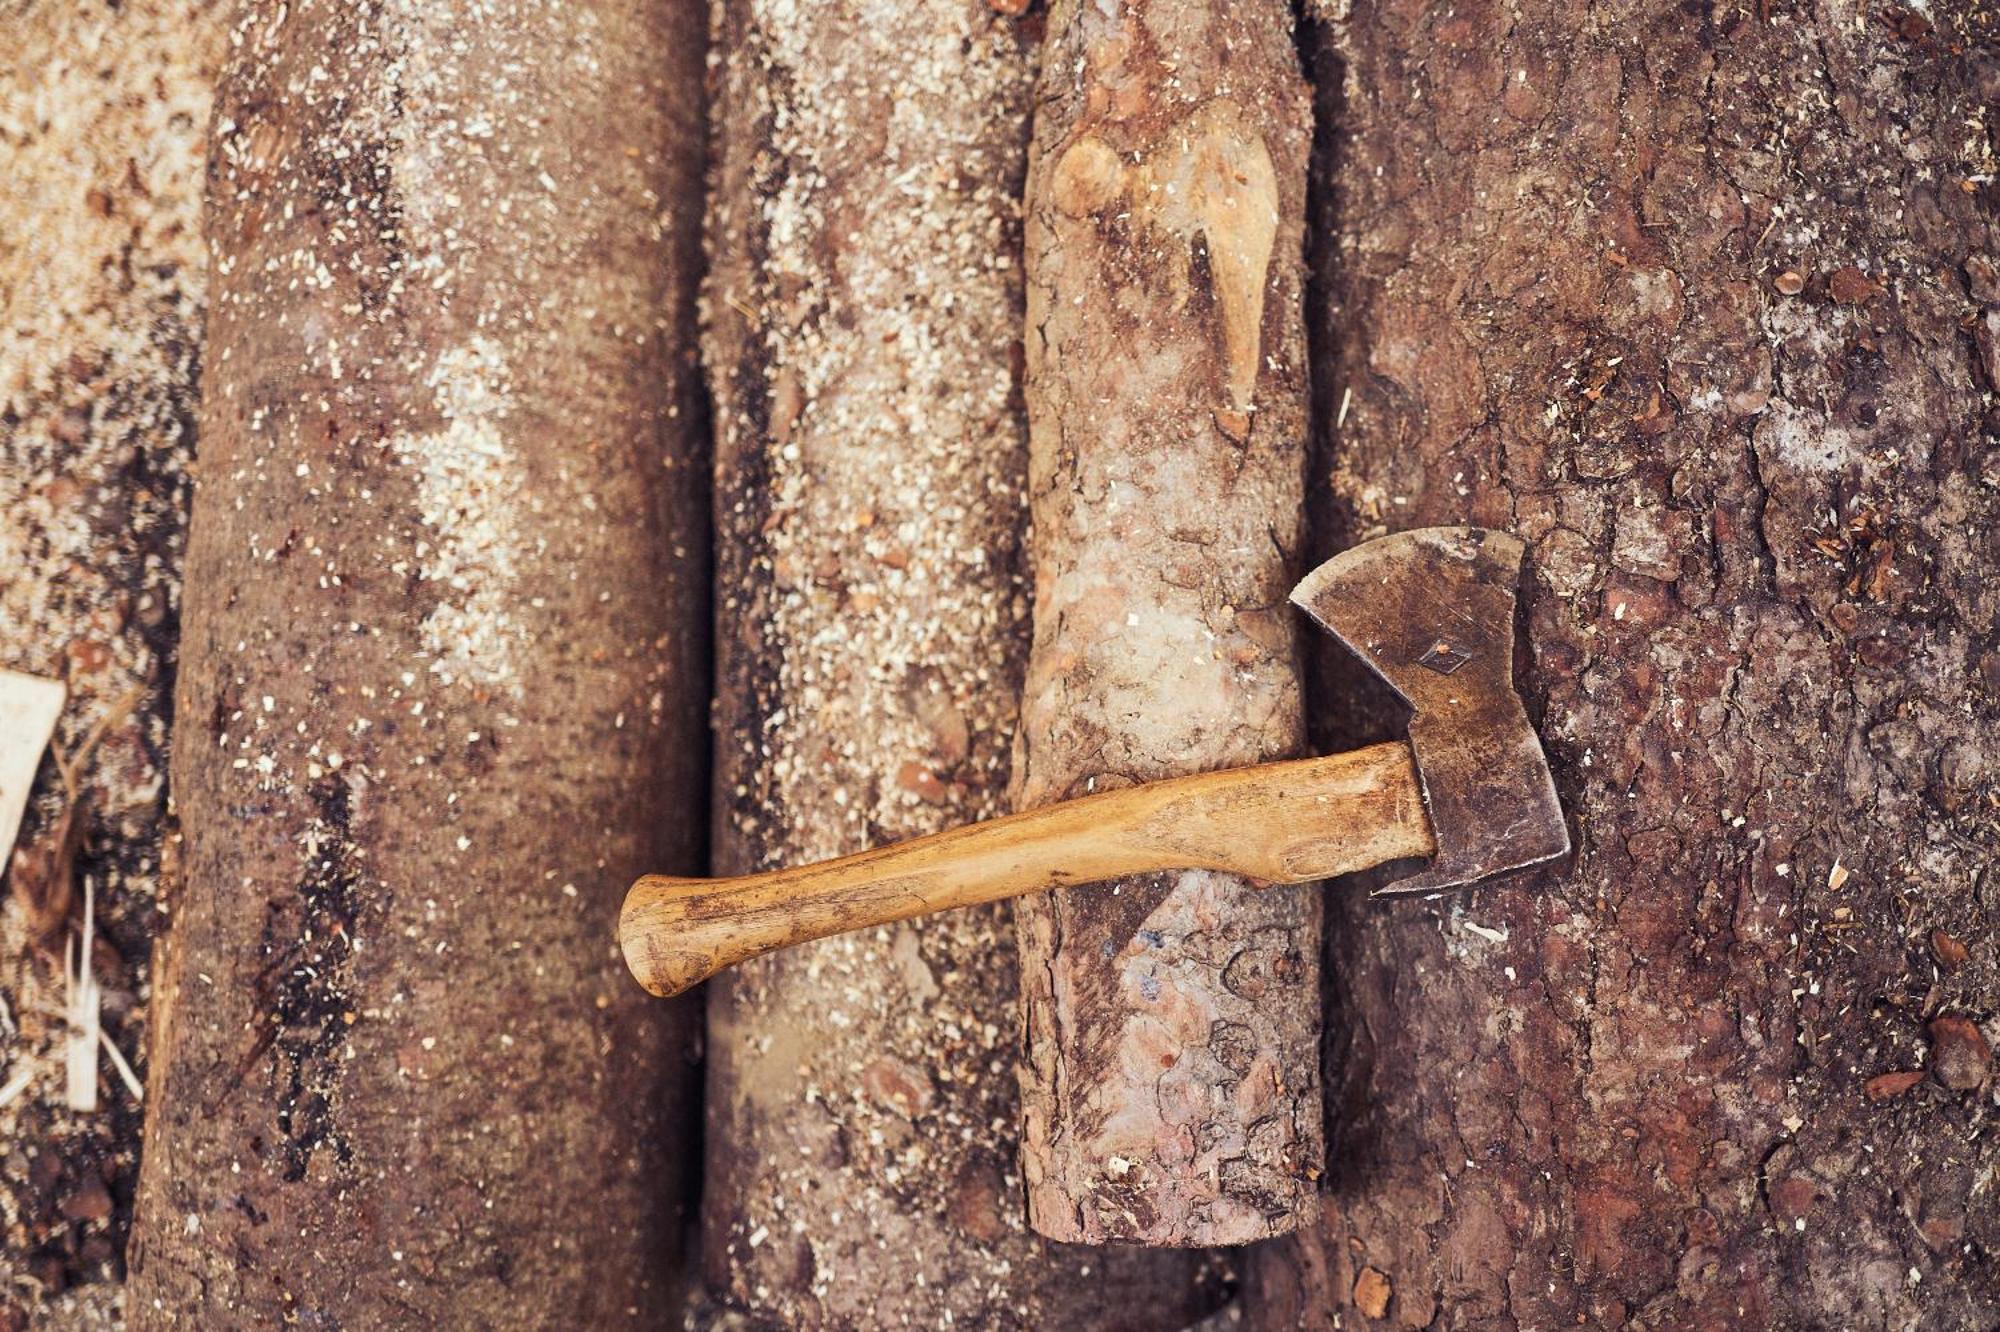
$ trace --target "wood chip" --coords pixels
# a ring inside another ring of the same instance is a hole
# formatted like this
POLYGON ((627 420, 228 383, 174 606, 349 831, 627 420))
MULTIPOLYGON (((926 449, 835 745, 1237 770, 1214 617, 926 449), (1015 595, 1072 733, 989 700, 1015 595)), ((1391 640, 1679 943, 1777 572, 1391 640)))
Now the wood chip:
POLYGON ((105 1220, 111 1216, 114 1205, 111 1195, 103 1180, 95 1175, 88 1175, 60 1201, 59 1210, 65 1218, 76 1222, 105 1220))
POLYGON ((1372 1267, 1364 1267, 1356 1280, 1353 1293, 1355 1306, 1368 1318, 1379 1319, 1385 1316, 1392 1293, 1392 1285, 1387 1275, 1372 1267))
POLYGON ((101 994, 93 971, 94 917, 94 891, 90 878, 86 875, 84 911, 80 946, 66 952, 68 987, 65 1009, 69 1030, 65 1045, 67 1087, 66 1104, 79 1113, 94 1113, 98 1108, 97 1058, 100 1041, 101 994))
POLYGON ((24 1067, 16 1072, 0 1089, 0 1107, 4 1107, 16 1099, 33 1083, 36 1069, 30 1067, 24 1067))
POLYGON ((1828 294, 1837 302, 1844 304, 1862 304, 1881 292, 1882 288, 1870 279, 1859 269, 1850 265, 1837 269, 1830 277, 1828 283, 1828 294))
POLYGON ((66 687, 62 682, 17 672, 0 670, 0 867, 11 857, 30 791, 43 754, 49 744, 66 699, 66 687))
POLYGON ((1869 1101, 1878 1103, 1902 1095, 1922 1080, 1924 1075, 1921 1070, 1904 1070, 1877 1075, 1864 1082, 1864 1094, 1869 1101))
POLYGON ((1955 1090, 1970 1090, 1983 1085, 1990 1071, 1992 1053, 1990 1044, 1976 1023, 1962 1014, 1943 1014, 1932 1021, 1929 1032, 1932 1041, 1930 1071, 1942 1085, 1955 1090))
POLYGON ((1969 958, 1969 951, 1964 943, 1942 928, 1932 930, 1929 937, 1930 948, 1939 965, 1947 972, 1955 972, 1965 965, 1969 958))
MULTIPOLYGON (((144 1097, 143 1085, 132 1067, 116 1044, 99 1025, 99 1040, 106 1054, 110 1059, 128 1093, 135 1104, 142 1104, 144 1097)), ((348 1013, 347 1018, 351 1022, 354 1016, 348 1013)))

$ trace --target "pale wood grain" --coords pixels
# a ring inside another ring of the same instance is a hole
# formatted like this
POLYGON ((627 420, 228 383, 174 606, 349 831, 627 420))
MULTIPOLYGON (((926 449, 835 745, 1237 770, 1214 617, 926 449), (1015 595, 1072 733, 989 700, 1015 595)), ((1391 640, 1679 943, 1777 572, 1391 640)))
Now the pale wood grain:
POLYGON ((620 944, 634 976, 653 994, 675 995, 727 966, 777 948, 842 932, 1063 886, 1158 871, 1199 868, 1235 872, 1273 883, 1295 884, 1352 872, 1396 858, 1429 855, 1434 849, 1409 748, 1400 742, 1340 754, 1195 775, 1094 795, 822 863, 736 878, 708 879, 645 876, 628 893, 620 923, 620 944))

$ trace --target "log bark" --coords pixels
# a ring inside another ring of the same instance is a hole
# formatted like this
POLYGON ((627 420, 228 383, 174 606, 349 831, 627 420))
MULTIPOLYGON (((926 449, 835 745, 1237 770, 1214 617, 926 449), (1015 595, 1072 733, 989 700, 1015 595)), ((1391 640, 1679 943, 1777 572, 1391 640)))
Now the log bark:
POLYGON ((612 939, 618 900, 635 871, 690 860, 697 844, 706 571, 689 368, 699 175, 699 17, 686 5, 444 7, 394 3, 246 11, 218 102, 208 232, 215 265, 173 773, 186 865, 158 983, 155 1069, 127 1308, 134 1326, 606 1326, 659 1322, 669 1305, 676 1171, 688 1140, 674 1113, 690 1031, 681 1011, 646 999, 623 973, 612 939))
POLYGON ((0 1216, 0 1328, 25 1315, 86 1320, 114 1307, 139 1157, 141 1109, 108 1059, 100 1068, 99 1111, 75 1115, 65 1103, 64 944, 81 930, 86 878, 96 910, 92 973, 103 989, 102 1032, 130 1061, 143 1067, 150 943, 158 924, 167 745, 206 262, 200 232, 203 144, 225 25, 201 3, 135 3, 113 10, 61 5, 18 7, 6 19, 9 49, 0 68, 0 145, 8 180, 0 195, 0 631, 0 666, 66 680, 70 696, 56 742, 78 774, 70 791, 53 761, 45 762, 0 905, 0 1082, 32 1078, 0 1108, 0 1216), (75 831, 75 860, 62 855, 65 829, 75 831))
MULTIPOLYGON (((1034 648, 1024 695, 1017 796, 1027 806, 1149 779, 1289 756, 1303 743, 1294 618, 1285 598, 1299 570, 1306 389, 1301 246, 1310 113, 1285 4, 1155 0, 1107 12, 1072 2, 1052 5, 1027 190, 1027 377, 1035 548, 1034 648)), ((1261 892, 1240 877, 1193 870, 1062 891, 1018 904, 1027 1047, 1022 1070, 1025 1170, 1031 1221, 1045 1235, 1071 1241, 1129 1240, 1158 1245, 1238 1244, 1286 1232, 1314 1214, 1321 1153, 1317 991, 1320 905, 1312 888, 1261 892)))
POLYGON ((2000 377, 1990 132, 1968 127, 2000 88, 1990 15, 1956 4, 1886 12, 1816 4, 1713 10, 1624 2, 1580 25, 1568 4, 1428 6, 1392 0, 1327 28, 1315 72, 1338 125, 1320 176, 1324 419, 1335 422, 1331 490, 1347 536, 1450 520, 1510 526, 1531 542, 1522 675, 1550 745, 1580 846, 1572 867, 1443 903, 1343 908, 1331 930, 1333 1171, 1319 1231, 1256 1258, 1252 1326, 1966 1328, 2000 1322, 1992 1180, 1996 971, 2000 645, 2000 458, 1990 400, 2000 377))
MULTIPOLYGON (((1027 619, 1019 566, 1026 453, 1013 367, 1020 324, 1017 210, 1034 61, 1026 34, 978 0, 795 6, 734 0, 722 6, 705 345, 717 422, 718 680, 714 871, 732 875, 817 860, 967 821, 1002 810, 1027 619)), ((824 940, 747 963, 709 988, 708 1157, 702 1240, 709 1293, 771 1327, 897 1327, 1181 1327, 1209 1301, 1195 1256, 1061 1249, 1034 1238, 1020 1216, 1011 1068, 1014 962, 1004 909, 989 906, 824 940)))

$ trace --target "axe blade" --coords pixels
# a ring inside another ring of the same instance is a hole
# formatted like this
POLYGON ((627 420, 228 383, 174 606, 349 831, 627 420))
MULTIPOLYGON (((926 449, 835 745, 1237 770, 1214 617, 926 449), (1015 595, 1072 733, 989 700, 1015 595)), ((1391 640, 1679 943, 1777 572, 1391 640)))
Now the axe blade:
POLYGON ((1546 756, 1513 684, 1513 619, 1524 545, 1510 534, 1467 526, 1406 531, 1363 543, 1324 563, 1298 584, 1290 598, 1366 663, 1413 708, 1407 732, 1438 851, 1423 871, 1377 890, 1377 896, 1435 895, 1490 877, 1565 856, 1571 844, 1546 756))

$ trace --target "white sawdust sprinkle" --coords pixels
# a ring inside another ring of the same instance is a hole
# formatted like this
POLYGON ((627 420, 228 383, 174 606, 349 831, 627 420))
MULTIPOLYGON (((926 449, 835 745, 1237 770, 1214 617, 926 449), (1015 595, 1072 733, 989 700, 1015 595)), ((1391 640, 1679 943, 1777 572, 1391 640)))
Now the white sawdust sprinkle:
POLYGON ((475 335, 466 346, 440 353, 427 380, 445 424, 435 431, 398 436, 391 446, 418 473, 420 518, 438 539, 418 547, 419 569, 424 580, 442 585, 443 597, 420 626, 433 671, 447 684, 458 682, 507 687, 517 697, 521 690, 513 669, 513 651, 526 635, 511 613, 522 553, 531 544, 521 519, 526 489, 521 469, 502 428, 512 406, 512 384, 502 349, 492 340, 475 335))

